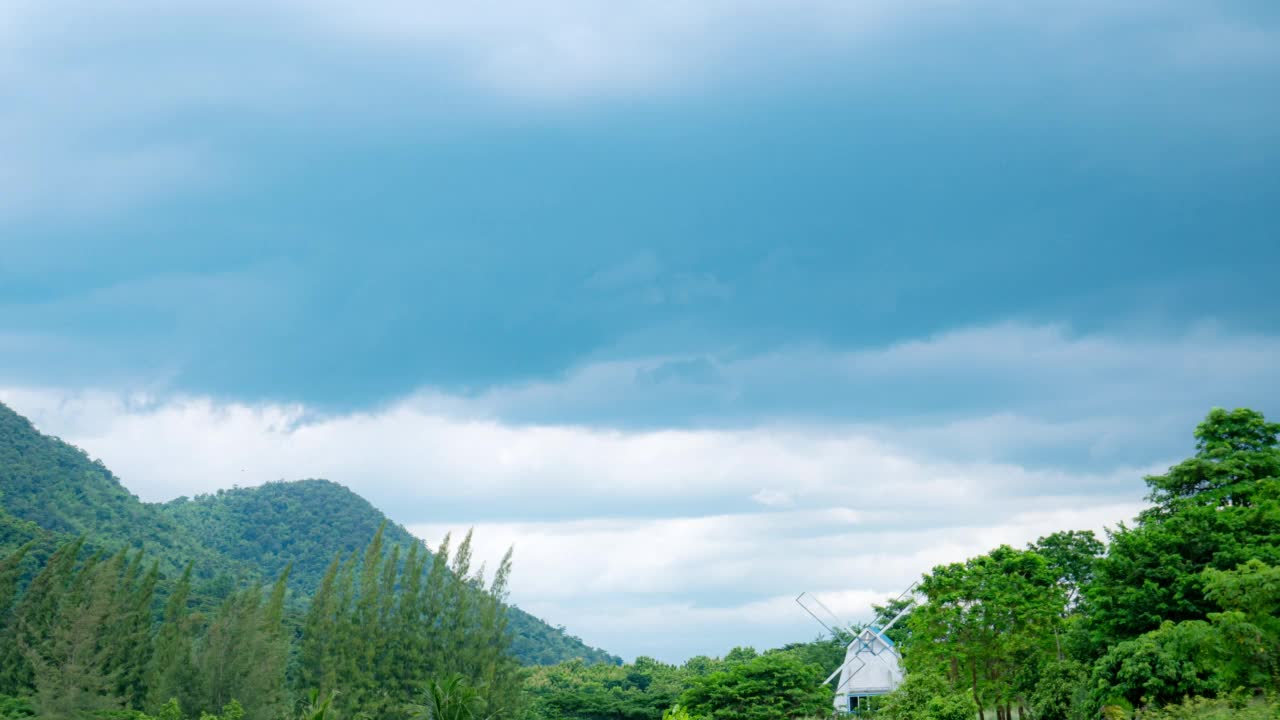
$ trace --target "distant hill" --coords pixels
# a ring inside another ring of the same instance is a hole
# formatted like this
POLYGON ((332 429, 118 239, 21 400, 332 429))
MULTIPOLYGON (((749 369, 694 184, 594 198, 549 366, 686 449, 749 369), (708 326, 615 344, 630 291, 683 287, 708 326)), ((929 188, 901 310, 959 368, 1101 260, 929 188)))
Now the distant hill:
POLYGON ((143 503, 124 488, 110 470, 78 448, 52 437, 41 434, 28 420, 0 402, 0 507, 6 517, 0 519, 0 551, 37 536, 42 540, 41 547, 47 550, 66 540, 83 535, 87 537, 90 547, 144 547, 159 561, 164 574, 177 574, 188 561, 194 562, 198 578, 208 580, 218 575, 243 575, 256 573, 255 568, 235 566, 194 540, 189 533, 153 505, 143 503))
MULTIPOLYGON (((165 575, 176 573, 189 561, 194 563, 196 575, 206 587, 226 586, 230 579, 259 580, 275 577, 285 565, 292 563, 291 586, 303 596, 313 593, 332 557, 361 548, 387 518, 367 501, 339 484, 324 480, 270 483, 255 488, 238 488, 162 504, 144 503, 127 491, 111 471, 83 451, 56 438, 41 434, 28 420, 0 402, 0 554, 35 538, 38 542, 35 559, 49 552, 61 541, 83 535, 97 548, 142 547, 158 559, 165 575)), ((577 657, 592 662, 621 663, 618 659, 515 607, 511 607, 508 618, 513 635, 512 652, 526 664, 550 664, 577 657)), ((407 545, 420 542, 399 524, 389 523, 384 536, 387 544, 407 545)))
MULTIPOLYGON (((369 502, 340 484, 325 480, 304 480, 291 482, 274 482, 251 488, 236 488, 190 499, 181 498, 158 507, 179 526, 194 536, 199 542, 232 561, 258 567, 267 576, 274 576, 292 562, 292 586, 309 595, 318 587, 325 570, 337 552, 345 555, 360 549, 387 518, 369 502)), ((620 660, 515 607, 511 607, 508 616, 513 635, 513 653, 526 664, 551 664, 578 656, 590 662, 616 663, 620 660)), ((383 536, 387 545, 407 546, 421 542, 401 525, 389 522, 383 536)))

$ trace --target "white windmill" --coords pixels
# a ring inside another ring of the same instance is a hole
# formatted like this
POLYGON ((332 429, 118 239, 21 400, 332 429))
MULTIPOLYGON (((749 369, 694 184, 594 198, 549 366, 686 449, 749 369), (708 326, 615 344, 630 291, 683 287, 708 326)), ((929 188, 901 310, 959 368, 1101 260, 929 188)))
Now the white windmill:
POLYGON ((825 680, 824 684, 840 679, 835 688, 834 705, 836 713, 856 713, 866 707, 867 699, 887 694, 898 687, 903 679, 900 654, 886 633, 917 604, 916 584, 911 585, 869 624, 859 629, 842 621, 811 593, 801 593, 795 601, 835 637, 852 636, 840 668, 825 680), (901 610, 891 617, 886 616, 888 609, 901 605, 901 610))

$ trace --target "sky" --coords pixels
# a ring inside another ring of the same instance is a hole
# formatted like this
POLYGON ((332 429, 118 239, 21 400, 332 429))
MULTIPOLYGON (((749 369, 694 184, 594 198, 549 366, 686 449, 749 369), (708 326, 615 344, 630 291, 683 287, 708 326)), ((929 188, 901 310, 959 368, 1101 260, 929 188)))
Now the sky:
POLYGON ((1193 428, 1210 408, 1248 406, 1280 417, 1280 7, 1271 1, 692 0, 427 3, 266 0, 84 2, 0 2, 0 400, 103 461, 143 500, 158 501, 274 480, 325 477, 350 487, 429 542, 474 527, 479 556, 492 562, 514 544, 513 602, 611 653, 672 660, 813 638, 821 629, 791 600, 806 590, 851 620, 935 566, 1063 529, 1111 528, 1143 507, 1143 479, 1193 452, 1193 428))

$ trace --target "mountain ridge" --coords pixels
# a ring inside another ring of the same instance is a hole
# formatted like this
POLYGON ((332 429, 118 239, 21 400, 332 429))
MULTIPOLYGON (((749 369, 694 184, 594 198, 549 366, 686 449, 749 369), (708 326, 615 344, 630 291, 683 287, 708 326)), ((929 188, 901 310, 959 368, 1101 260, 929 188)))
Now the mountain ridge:
MULTIPOLYGON (((92 546, 145 548, 154 555, 165 575, 180 573, 187 561, 192 561, 195 577, 207 588, 225 588, 234 580, 266 581, 291 564, 291 587, 305 595, 313 593, 332 558, 360 550, 385 521, 384 540, 389 546, 423 542, 353 491, 338 483, 322 479, 271 482, 255 487, 237 487, 163 503, 143 503, 100 461, 61 439, 41 433, 27 418, 0 402, 0 553, 34 539, 38 544, 29 561, 35 564, 62 541, 84 535, 92 546)), ((525 664, 550 664, 577 657, 590 662, 621 663, 620 659, 510 604, 508 616, 512 637, 512 653, 525 664)))

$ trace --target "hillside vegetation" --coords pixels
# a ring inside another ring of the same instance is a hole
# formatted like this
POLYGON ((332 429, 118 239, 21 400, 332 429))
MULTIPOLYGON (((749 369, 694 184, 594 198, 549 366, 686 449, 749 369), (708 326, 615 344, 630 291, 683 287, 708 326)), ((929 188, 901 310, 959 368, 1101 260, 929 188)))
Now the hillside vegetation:
MULTIPOLYGON (((762 652, 746 647, 673 665, 642 657, 630 664, 588 663, 578 657, 555 665, 519 669, 512 651, 516 613, 504 604, 510 556, 487 582, 471 570, 470 536, 443 543, 432 553, 343 487, 321 481, 273 484, 151 507, 112 490, 113 478, 81 455, 31 444, 33 430, 19 424, 17 460, 61 459, 64 469, 39 471, 70 512, 32 496, 42 485, 23 480, 14 512, 0 513, 0 540, 17 551, 0 553, 0 718, 98 718, 102 720, 251 720, 389 718, 393 720, 800 720, 830 713, 833 690, 821 682, 843 659, 843 640, 829 637, 762 652), (179 535, 152 551, 135 549, 140 535, 124 527, 63 542, 72 529, 95 528, 84 493, 108 503, 103 517, 151 517, 179 535), (227 569, 279 570, 275 579, 253 578, 211 594, 194 583, 195 559, 174 575, 162 568, 179 564, 183 547, 227 569), (82 494, 67 476, 87 469, 99 468, 82 494), (372 526, 371 541, 342 544, 372 526)), ((975 557, 931 568, 918 583, 922 601, 893 630, 907 678, 900 688, 861 707, 861 716, 893 720, 1155 720, 1270 719, 1280 715, 1280 427, 1253 410, 1213 410, 1196 429, 1193 455, 1146 481, 1151 506, 1101 539, 1088 531, 1063 529, 1021 547, 1001 546, 975 557)))
MULTIPOLYGON (((386 522, 384 544, 404 551, 423 543, 359 496, 339 484, 323 480, 276 482, 253 488, 238 488, 162 504, 144 503, 127 491, 107 467, 72 445, 40 433, 27 419, 0 403, 0 552, 12 551, 32 539, 38 540, 23 562, 27 577, 62 543, 84 536, 86 550, 142 549, 157 562, 161 578, 176 579, 190 562, 195 592, 219 598, 246 584, 270 581, 290 566, 292 598, 302 603, 318 589, 326 568, 336 556, 347 556, 365 546, 377 530, 386 522)), ((519 609, 510 608, 511 652, 524 663, 555 663, 575 658, 593 662, 619 662, 616 658, 519 609)))

